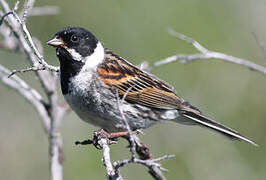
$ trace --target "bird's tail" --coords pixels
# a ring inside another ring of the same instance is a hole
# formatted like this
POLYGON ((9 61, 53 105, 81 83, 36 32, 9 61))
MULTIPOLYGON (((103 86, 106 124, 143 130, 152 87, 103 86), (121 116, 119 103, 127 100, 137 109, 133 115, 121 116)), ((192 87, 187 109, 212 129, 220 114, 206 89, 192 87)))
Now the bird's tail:
POLYGON ((232 140, 242 140, 247 142, 255 146, 259 146, 257 144, 248 138, 240 134, 236 131, 229 128, 204 116, 200 114, 197 114, 193 112, 187 111, 183 111, 181 115, 187 118, 196 124, 200 125, 201 126, 206 127, 215 131, 231 139, 232 140))

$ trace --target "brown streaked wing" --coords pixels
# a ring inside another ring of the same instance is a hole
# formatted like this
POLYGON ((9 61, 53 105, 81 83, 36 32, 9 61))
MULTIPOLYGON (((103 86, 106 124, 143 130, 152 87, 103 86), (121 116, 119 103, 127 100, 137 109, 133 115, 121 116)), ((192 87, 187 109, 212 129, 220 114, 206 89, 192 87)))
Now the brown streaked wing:
POLYGON ((106 55, 105 59, 103 63, 99 65, 97 70, 101 81, 111 88, 118 90, 120 96, 127 94, 125 98, 127 101, 140 104, 145 106, 163 109, 178 109, 182 106, 183 100, 178 97, 173 90, 173 87, 172 87, 158 78, 143 71, 131 64, 122 58, 114 54, 110 50, 105 50, 106 55))

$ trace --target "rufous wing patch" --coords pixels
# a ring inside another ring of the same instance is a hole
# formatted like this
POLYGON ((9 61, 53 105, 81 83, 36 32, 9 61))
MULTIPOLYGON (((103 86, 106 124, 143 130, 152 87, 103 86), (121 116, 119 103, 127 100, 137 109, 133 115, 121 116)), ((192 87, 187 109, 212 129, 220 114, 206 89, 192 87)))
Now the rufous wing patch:
POLYGON ((139 104, 150 107, 162 109, 182 109, 183 104, 184 100, 178 97, 175 93, 172 86, 169 85, 163 81, 154 76, 143 71, 128 62, 122 58, 114 54, 110 51, 106 49, 106 53, 104 62, 98 66, 97 70, 100 80, 106 85, 112 89, 118 90, 119 95, 123 97, 126 93, 125 99, 130 102, 139 104))

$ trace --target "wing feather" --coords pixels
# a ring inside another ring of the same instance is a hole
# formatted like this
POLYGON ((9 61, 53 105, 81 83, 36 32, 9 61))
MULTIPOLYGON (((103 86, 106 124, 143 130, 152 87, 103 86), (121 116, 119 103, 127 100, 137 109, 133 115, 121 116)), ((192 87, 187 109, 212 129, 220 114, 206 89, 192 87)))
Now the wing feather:
POLYGON ((155 108, 166 109, 178 109, 184 101, 175 94, 173 87, 169 85, 163 81, 154 76, 143 71, 128 62, 122 58, 114 54, 110 51, 106 49, 106 54, 104 62, 100 65, 99 65, 97 70, 101 81, 108 86, 113 89, 117 89, 121 97, 127 92, 125 99, 130 102, 139 104, 155 108))
POLYGON ((104 61, 97 69, 100 80, 111 89, 118 90, 120 96, 126 95, 125 99, 129 102, 135 103, 149 107, 163 109, 178 109, 181 115, 187 119, 185 120, 191 124, 197 124, 211 129, 233 139, 243 140, 252 144, 256 145, 253 141, 241 135, 237 132, 202 115, 200 111, 189 103, 178 97, 171 86, 156 77, 141 70, 128 62, 122 58, 114 54, 110 51, 106 49, 106 56, 104 61))

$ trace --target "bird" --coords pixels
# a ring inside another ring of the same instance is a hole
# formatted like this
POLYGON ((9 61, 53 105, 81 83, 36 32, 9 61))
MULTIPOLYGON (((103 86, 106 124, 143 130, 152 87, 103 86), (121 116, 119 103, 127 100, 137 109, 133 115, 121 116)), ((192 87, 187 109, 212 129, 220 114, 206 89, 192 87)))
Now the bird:
POLYGON ((197 108, 177 95, 173 87, 149 72, 143 70, 108 49, 103 47, 103 45, 91 32, 84 28, 80 27, 65 27, 56 33, 47 44, 56 48, 56 54, 59 60, 60 66, 60 81, 62 93, 66 101, 74 112, 84 121, 101 128, 109 133, 127 132, 127 128, 125 124, 125 118, 131 131, 135 131, 145 129, 165 121, 171 121, 187 125, 196 125, 207 128, 219 133, 232 140, 237 140, 244 141, 253 145, 258 146, 255 142, 232 129, 207 117, 197 108), (118 106, 117 99, 125 99, 118 106))

